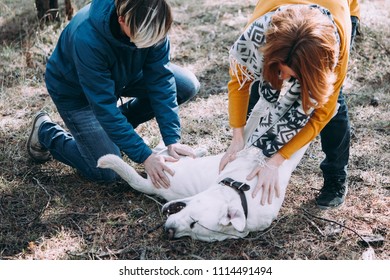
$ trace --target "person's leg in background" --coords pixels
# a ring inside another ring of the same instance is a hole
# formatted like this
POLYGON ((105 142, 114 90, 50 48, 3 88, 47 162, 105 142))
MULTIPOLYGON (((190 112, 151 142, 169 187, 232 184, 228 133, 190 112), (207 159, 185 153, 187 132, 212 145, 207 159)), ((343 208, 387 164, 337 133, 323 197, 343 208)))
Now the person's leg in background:
MULTIPOLYGON (((142 80, 129 90, 129 92, 124 94, 124 96, 134 97, 134 98, 120 106, 121 111, 126 117, 135 129, 140 124, 150 120, 155 117, 155 115, 150 104, 143 81, 142 80)), ((170 64, 170 68, 174 74, 177 91, 177 101, 179 105, 183 104, 195 96, 199 91, 200 86, 199 82, 193 73, 184 68, 174 64, 170 64)))
MULTIPOLYGON (((317 206, 321 209, 325 209, 337 207, 344 203, 347 192, 347 168, 349 160, 350 136, 350 125, 347 106, 341 89, 338 100, 340 106, 337 113, 320 133, 322 149, 325 154, 325 159, 321 162, 320 167, 323 173, 324 180, 324 184, 319 194, 316 198, 317 206)), ((352 16, 351 19, 352 26, 351 43, 351 50, 357 33, 359 21, 357 17, 352 16)))
POLYGON ((321 139, 322 150, 325 154, 325 159, 321 162, 320 167, 323 173, 324 183, 319 195, 316 198, 317 206, 322 209, 337 207, 341 205, 344 202, 347 191, 347 169, 349 158, 350 136, 350 125, 348 115, 348 111, 342 92, 340 91, 338 101, 339 105, 338 112, 324 128, 320 133, 321 139))
POLYGON ((360 34, 360 32, 359 19, 355 16, 351 16, 352 29, 351 34, 351 44, 350 49, 352 50, 354 46, 356 36, 360 34))

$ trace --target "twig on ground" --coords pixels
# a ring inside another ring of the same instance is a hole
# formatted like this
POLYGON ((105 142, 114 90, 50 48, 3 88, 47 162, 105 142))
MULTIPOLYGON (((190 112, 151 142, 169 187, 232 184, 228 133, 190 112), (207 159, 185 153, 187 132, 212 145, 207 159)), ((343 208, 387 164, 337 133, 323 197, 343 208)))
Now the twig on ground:
MULTIPOLYGON (((45 210, 49 207, 51 200, 51 196, 45 188, 39 181, 39 180, 34 177, 33 178, 33 179, 40 188, 44 191, 48 198, 48 199, 45 206, 40 209, 36 215, 32 218, 27 220, 28 221, 20 222, 19 222, 15 224, 22 225, 29 225, 39 219, 43 214, 45 210)), ((4 227, 8 227, 13 225, 11 224, 7 224, 5 223, 1 225, 4 227)), ((0 211, 1 209, 3 213, 4 212, 1 207, 0 206, 0 211)))
POLYGON ((344 225, 333 220, 332 220, 325 218, 319 217, 313 214, 312 214, 305 209, 303 208, 301 208, 304 213, 308 215, 317 219, 325 221, 339 225, 339 226, 351 231, 352 232, 358 236, 368 247, 371 247, 369 243, 358 233, 354 230, 344 225))
POLYGON ((49 206, 51 200, 51 196, 46 189, 39 181, 39 180, 34 177, 33 178, 33 179, 40 188, 45 192, 48 197, 48 200, 45 206, 46 207, 41 208, 38 215, 32 220, 30 221, 32 222, 36 220, 41 217, 43 213, 49 206))
POLYGON ((140 256, 140 260, 146 260, 146 249, 143 249, 140 256))
POLYGON ((188 255, 192 257, 195 259, 201 260, 205 260, 205 259, 197 255, 192 254, 188 255))
POLYGON ((87 251, 77 254, 71 253, 69 253, 67 254, 75 257, 84 257, 85 255, 90 256, 92 255, 93 256, 99 259, 110 256, 115 256, 123 254, 133 250, 132 247, 132 245, 130 245, 118 250, 112 251, 107 248, 107 252, 103 252, 99 254, 95 254, 97 253, 92 251, 87 251))
POLYGON ((146 197, 154 201, 155 202, 161 207, 164 205, 158 201, 154 198, 150 196, 145 194, 146 197))
POLYGON ((322 236, 325 236, 323 232, 317 225, 316 223, 315 225, 315 222, 305 215, 302 216, 311 224, 311 225, 315 227, 322 236))
POLYGON ((70 219, 76 226, 79 230, 81 234, 81 238, 84 239, 84 234, 80 226, 72 219, 70 219))

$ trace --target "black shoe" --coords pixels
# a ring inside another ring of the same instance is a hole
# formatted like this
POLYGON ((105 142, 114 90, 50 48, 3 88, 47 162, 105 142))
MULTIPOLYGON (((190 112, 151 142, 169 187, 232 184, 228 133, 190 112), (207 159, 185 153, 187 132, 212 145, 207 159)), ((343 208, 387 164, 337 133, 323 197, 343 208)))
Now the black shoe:
POLYGON ((336 208, 340 206, 344 203, 348 188, 345 178, 334 178, 325 178, 324 185, 321 190, 319 195, 317 196, 316 201, 317 206, 321 209, 325 209, 336 208))

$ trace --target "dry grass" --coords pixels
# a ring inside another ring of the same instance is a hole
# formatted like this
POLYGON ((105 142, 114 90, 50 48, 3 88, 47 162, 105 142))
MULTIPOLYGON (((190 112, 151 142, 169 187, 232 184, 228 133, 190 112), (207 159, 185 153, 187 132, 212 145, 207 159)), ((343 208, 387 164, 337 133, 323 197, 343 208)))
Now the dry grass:
MULTIPOLYGON (((390 2, 381 0, 362 1, 362 34, 358 39, 351 60, 349 73, 345 88, 353 129, 350 168, 350 191, 345 205, 337 210, 317 211, 312 200, 322 183, 319 165, 323 157, 318 139, 314 141, 292 178, 279 218, 267 231, 251 233, 247 238, 209 244, 185 238, 173 241, 166 240, 159 226, 165 221, 160 210, 163 201, 134 191, 122 182, 110 186, 91 183, 80 178, 72 169, 53 161, 43 165, 34 165, 24 151, 31 118, 35 112, 43 108, 52 113, 53 119, 60 120, 46 91, 43 80, 46 59, 51 51, 65 22, 60 22, 42 29, 38 28, 33 7, 22 6, 22 0, 3 0, 0 4, 0 68, 0 259, 313 259, 360 259, 366 248, 360 244, 358 235, 378 235, 385 237, 385 242, 374 248, 377 259, 390 259, 389 231, 390 221, 389 133, 390 123, 389 97, 390 79, 390 29, 390 2), (334 220, 335 224, 318 218, 334 220)), ((183 142, 193 146, 206 146, 211 154, 222 152, 227 148, 231 135, 227 120, 227 103, 226 86, 228 79, 227 50, 239 34, 254 6, 255 0, 204 1, 172 0, 176 18, 175 27, 171 35, 173 60, 192 69, 200 79, 202 87, 199 97, 182 107, 180 113, 183 124, 183 142)), ((159 141, 155 121, 138 127, 138 132, 155 146, 159 141)), ((83 0, 75 2, 80 7, 83 0)))

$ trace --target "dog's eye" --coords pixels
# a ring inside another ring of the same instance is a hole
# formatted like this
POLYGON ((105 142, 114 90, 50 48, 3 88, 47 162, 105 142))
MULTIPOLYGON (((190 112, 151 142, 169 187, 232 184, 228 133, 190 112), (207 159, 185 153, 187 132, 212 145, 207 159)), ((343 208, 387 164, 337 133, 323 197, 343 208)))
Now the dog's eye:
POLYGON ((191 229, 194 227, 197 222, 195 221, 191 223, 190 226, 191 229))

